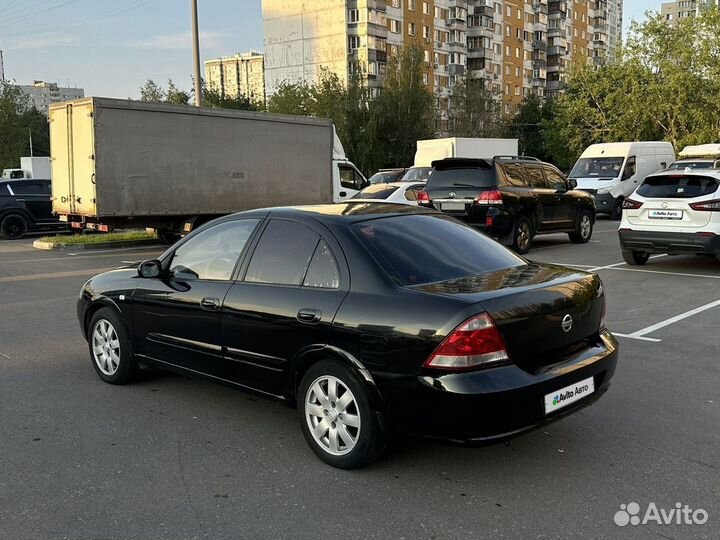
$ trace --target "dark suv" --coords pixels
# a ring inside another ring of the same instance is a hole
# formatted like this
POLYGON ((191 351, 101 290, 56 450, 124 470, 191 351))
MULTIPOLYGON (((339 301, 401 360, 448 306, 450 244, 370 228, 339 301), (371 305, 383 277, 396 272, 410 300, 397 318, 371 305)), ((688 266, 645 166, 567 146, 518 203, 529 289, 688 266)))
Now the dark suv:
POLYGON ((519 254, 527 253, 536 234, 566 232, 574 243, 585 243, 590 240, 595 219, 595 210, 592 196, 584 192, 574 190, 574 185, 556 168, 535 158, 511 156, 497 156, 491 160, 460 158, 450 158, 433 162, 433 170, 425 188, 418 196, 418 205, 434 208, 477 227, 506 245, 511 245, 519 254))
POLYGON ((58 220, 52 213, 51 181, 43 179, 28 179, 8 180, 2 179, 0 183, 0 238, 11 239, 22 238, 28 231, 41 230, 66 230, 66 225, 58 220))

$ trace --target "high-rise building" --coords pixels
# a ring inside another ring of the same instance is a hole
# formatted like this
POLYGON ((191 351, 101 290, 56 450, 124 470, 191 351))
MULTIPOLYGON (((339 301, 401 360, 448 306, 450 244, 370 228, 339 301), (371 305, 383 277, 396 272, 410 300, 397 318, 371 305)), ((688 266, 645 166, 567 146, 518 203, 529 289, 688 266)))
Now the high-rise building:
POLYGON ((43 81, 37 80, 31 85, 17 85, 29 98, 31 103, 40 111, 47 113, 49 104, 73 99, 84 98, 84 89, 80 88, 59 87, 57 83, 50 83, 43 81))
POLYGON ((485 79, 488 88, 503 95, 504 110, 513 112, 527 94, 552 95, 562 90, 566 71, 571 62, 578 61, 601 64, 611 59, 622 38, 622 0, 312 0, 263 0, 266 92, 271 95, 280 82, 314 81, 322 69, 332 70, 345 80, 357 60, 362 64, 370 88, 381 86, 388 56, 393 54, 404 44, 415 42, 423 48, 425 58, 424 81, 441 98, 449 94, 458 77, 471 76, 485 79))
POLYGON ((254 100, 263 101, 265 96, 264 73, 264 55, 258 52, 253 51, 246 53, 239 53, 235 55, 205 61, 205 83, 211 88, 229 97, 243 96, 254 100))
POLYGON ((720 7, 720 0, 678 0, 670 2, 661 3, 661 14, 670 25, 675 26, 679 20, 690 17, 695 17, 705 9, 712 7, 720 7))

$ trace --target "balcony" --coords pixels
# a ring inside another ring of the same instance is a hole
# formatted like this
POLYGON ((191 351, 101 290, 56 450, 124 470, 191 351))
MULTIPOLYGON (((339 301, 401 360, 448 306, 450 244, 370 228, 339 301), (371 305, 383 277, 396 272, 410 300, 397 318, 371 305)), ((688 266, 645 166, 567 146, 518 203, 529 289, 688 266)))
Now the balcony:
POLYGON ((538 13, 548 14, 548 5, 544 3, 538 2, 534 2, 532 6, 533 12, 537 14, 538 13))
POLYGON ((553 56, 562 55, 566 54, 566 47, 562 46, 552 46, 547 49, 547 52, 548 56, 553 56))
POLYGON ((463 76, 465 73, 465 67, 464 65, 454 64, 450 64, 448 67, 448 71, 449 75, 454 76, 463 76))
POLYGON ((550 1, 548 5, 548 13, 561 13, 567 15, 567 2, 563 1, 550 1))
POLYGON ((386 4, 386 0, 366 0, 368 10, 369 9, 376 9, 374 10, 385 12, 387 8, 386 4))
POLYGON ((532 41, 531 46, 533 50, 547 50, 547 43, 544 41, 532 41))
POLYGON ((476 47, 472 48, 467 48, 467 58, 483 58, 492 59, 494 55, 494 51, 490 48, 480 47, 476 47))

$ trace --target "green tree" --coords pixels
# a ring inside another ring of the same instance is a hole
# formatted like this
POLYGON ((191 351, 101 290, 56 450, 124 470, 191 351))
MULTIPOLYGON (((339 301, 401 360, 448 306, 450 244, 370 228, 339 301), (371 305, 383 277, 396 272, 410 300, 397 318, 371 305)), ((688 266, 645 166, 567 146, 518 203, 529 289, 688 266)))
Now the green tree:
POLYGON ((283 82, 278 87, 273 95, 269 99, 267 103, 267 110, 272 113, 308 116, 312 116, 313 110, 311 95, 311 86, 304 82, 296 83, 283 82))
POLYGON ((264 104, 261 102, 257 102, 249 97, 243 95, 233 96, 229 96, 211 87, 207 87, 203 81, 203 93, 202 104, 204 107, 219 108, 254 111, 259 111, 264 109, 264 104))
POLYGON ((166 98, 166 93, 161 86, 149 78, 140 89, 140 100, 148 102, 165 102, 166 98))
POLYGON ((176 86, 172 79, 168 79, 168 88, 165 94, 165 102, 175 104, 188 105, 192 96, 189 92, 183 90, 176 86))
POLYGON ((506 122, 502 114, 500 96, 488 89, 484 80, 471 77, 464 77, 455 84, 447 101, 448 132, 450 136, 461 137, 500 137, 506 130, 506 122))
POLYGON ((47 116, 31 105, 28 96, 21 91, 19 87, 8 82, 0 82, 0 169, 20 167, 20 157, 30 156, 30 138, 32 134, 33 144, 33 154, 37 156, 49 156, 49 130, 47 116))

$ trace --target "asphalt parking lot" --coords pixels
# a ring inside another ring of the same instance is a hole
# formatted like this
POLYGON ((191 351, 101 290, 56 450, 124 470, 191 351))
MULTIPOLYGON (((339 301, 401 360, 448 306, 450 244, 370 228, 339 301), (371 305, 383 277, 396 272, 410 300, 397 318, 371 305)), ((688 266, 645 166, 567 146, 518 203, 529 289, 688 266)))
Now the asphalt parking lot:
POLYGON ((316 459, 304 441, 293 409, 215 384, 159 373, 124 388, 104 384, 95 376, 75 316, 75 300, 81 284, 94 273, 160 253, 159 247, 96 252, 42 252, 31 248, 32 239, 0 244, 0 539, 55 538, 152 539, 165 538, 419 538, 720 538, 720 262, 703 257, 655 257, 644 267, 627 267, 620 254, 615 222, 599 220, 591 244, 573 246, 564 235, 539 237, 528 258, 599 272, 608 293, 608 326, 621 337, 621 357, 611 389, 596 405, 507 444, 471 450, 403 439, 379 462, 360 471, 333 470, 316 459), (708 512, 705 525, 615 525, 614 515, 630 502, 671 510, 678 503, 708 512))

